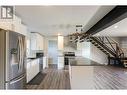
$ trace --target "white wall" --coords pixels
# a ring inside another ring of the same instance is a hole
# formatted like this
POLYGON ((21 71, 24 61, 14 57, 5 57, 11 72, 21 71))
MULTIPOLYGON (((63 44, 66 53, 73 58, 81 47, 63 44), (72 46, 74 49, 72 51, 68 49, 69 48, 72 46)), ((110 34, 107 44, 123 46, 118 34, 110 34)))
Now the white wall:
POLYGON ((108 64, 108 62, 107 55, 105 54, 100 50, 92 44, 89 42, 83 42, 82 45, 82 56, 86 58, 88 58, 98 63, 103 64, 108 64))
POLYGON ((78 49, 77 48, 77 44, 75 43, 71 43, 70 44, 69 39, 66 35, 64 38, 64 52, 75 52, 75 55, 78 56, 82 56, 82 51, 78 49))
POLYGON ((91 45, 91 55, 90 59, 101 64, 108 64, 108 60, 107 55, 100 50, 92 44, 91 45))
POLYGON ((91 43, 89 42, 83 42, 82 45, 82 55, 83 57, 91 59, 91 43))

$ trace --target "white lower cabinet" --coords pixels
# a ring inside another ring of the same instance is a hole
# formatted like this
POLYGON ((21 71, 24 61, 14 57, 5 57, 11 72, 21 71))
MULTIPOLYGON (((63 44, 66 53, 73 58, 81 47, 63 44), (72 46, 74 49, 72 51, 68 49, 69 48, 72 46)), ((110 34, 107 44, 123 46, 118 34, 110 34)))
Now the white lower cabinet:
POLYGON ((43 57, 43 69, 44 69, 49 66, 46 65, 48 65, 47 62, 47 57, 43 57))
POLYGON ((35 77, 39 72, 39 59, 38 59, 31 61, 27 63, 27 71, 26 69, 27 73, 27 83, 35 77))
POLYGON ((63 69, 64 67, 64 57, 58 57, 58 69, 63 69))

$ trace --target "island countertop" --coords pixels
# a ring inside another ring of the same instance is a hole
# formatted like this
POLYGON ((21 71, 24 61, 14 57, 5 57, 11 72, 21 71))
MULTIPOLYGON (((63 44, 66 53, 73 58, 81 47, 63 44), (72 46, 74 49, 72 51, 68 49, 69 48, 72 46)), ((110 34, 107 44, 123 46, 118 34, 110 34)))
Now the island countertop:
POLYGON ((70 66, 105 66, 105 64, 101 64, 86 58, 80 57, 72 57, 74 58, 69 58, 69 62, 70 66))
POLYGON ((36 57, 34 58, 27 58, 26 62, 28 63, 32 61, 36 60, 40 58, 43 58, 41 57, 36 57))

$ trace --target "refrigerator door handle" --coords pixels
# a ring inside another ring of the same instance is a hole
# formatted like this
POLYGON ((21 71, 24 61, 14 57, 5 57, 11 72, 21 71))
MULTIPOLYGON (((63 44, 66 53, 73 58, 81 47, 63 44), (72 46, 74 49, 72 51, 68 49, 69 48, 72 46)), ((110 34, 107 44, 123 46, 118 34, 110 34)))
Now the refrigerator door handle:
POLYGON ((23 70, 23 53, 24 55, 23 50, 23 38, 21 38, 21 70, 23 70))
POLYGON ((21 71, 21 55, 22 57, 21 48, 21 38, 19 36, 19 71, 21 71))
POLYGON ((25 40, 26 39, 22 38, 22 49, 23 47, 22 51, 23 55, 22 53, 22 61, 23 59, 22 63, 23 61, 22 65, 22 69, 26 68, 25 67, 25 40))
POLYGON ((18 55, 18 71, 20 67, 20 65, 19 67, 20 61, 20 48, 19 43, 20 45, 19 36, 18 38, 18 42, 17 46, 18 52, 17 57, 18 55))

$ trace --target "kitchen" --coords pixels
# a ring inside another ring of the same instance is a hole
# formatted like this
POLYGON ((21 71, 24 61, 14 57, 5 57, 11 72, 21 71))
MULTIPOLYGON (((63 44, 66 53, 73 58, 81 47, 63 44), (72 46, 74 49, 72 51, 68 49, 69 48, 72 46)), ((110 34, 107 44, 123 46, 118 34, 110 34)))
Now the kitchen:
MULTIPOLYGON (((126 72, 126 69, 120 69, 108 66, 111 69, 107 69, 108 62, 107 55, 100 50, 99 50, 90 42, 92 38, 88 41, 84 41, 81 43, 79 38, 75 38, 76 33, 81 33, 88 30, 108 13, 116 7, 114 6, 57 6, 14 6, 15 12, 13 15, 13 19, 0 19, 0 78, 0 89, 112 89, 116 89, 127 88, 127 85, 123 83, 117 88, 116 86, 112 87, 113 80, 111 75, 115 76, 116 80, 114 81, 119 81, 119 78, 116 77, 118 73, 120 72, 126 72), (107 78, 103 79, 104 83, 98 79, 99 74, 105 75, 105 71, 104 73, 103 70, 109 71, 110 76, 112 80, 111 79, 108 83, 107 78), (117 71, 119 72, 117 73, 113 73, 117 71), (73 36, 67 36, 72 35, 73 36), (100 70, 100 72, 97 71, 100 70), (101 82, 101 84, 98 83, 101 82)), ((122 80, 127 79, 122 77, 122 80)), ((127 74, 122 73, 123 76, 127 74)))
MULTIPOLYGON (((26 84, 30 82, 33 78, 38 75, 38 76, 41 75, 42 70, 46 68, 48 68, 48 63, 47 52, 48 52, 47 47, 49 46, 44 44, 48 44, 48 40, 52 40, 53 37, 52 37, 48 39, 45 36, 38 32, 29 32, 26 25, 22 24, 22 22, 21 18, 15 15, 13 19, 0 19, 0 30, 1 46, 7 46, 5 47, 1 47, 1 56, 3 56, 4 55, 8 57, 4 57, 6 60, 9 56, 12 57, 9 61, 13 60, 12 65, 8 63, 7 62, 6 66, 3 65, 3 57, 1 59, 2 64, 1 65, 1 84, 0 88, 3 89, 24 89, 24 86, 26 89, 26 84), (8 52, 8 47, 12 47, 12 49, 10 48, 11 52, 13 49, 13 53, 11 55, 9 55, 5 53, 8 52), (10 80, 9 76, 11 77, 11 75, 9 75, 7 74, 11 74, 10 68, 12 71, 12 75, 14 74, 15 76, 12 76, 12 78, 10 80), (5 67, 8 66, 9 64, 8 71, 3 71, 4 69, 6 70, 6 68, 5 67), (14 47, 10 44, 15 43, 16 46, 14 47), (7 51, 5 52, 2 52, 4 48, 7 48, 7 49, 3 51, 7 51), (8 80, 7 80, 3 77, 8 77, 8 80), (17 70, 18 71, 13 71, 13 69, 17 69, 17 70), (18 70, 19 68, 20 66, 22 70, 18 70), (15 62, 16 67, 14 66, 13 66, 15 62), (18 73, 16 76, 15 73, 16 72, 18 73), (19 76, 23 74, 25 76, 19 76), (20 36, 21 38, 21 39, 19 38, 20 36), (19 61, 19 65, 18 63, 19 61), (13 39, 14 38, 16 39, 13 39), (5 85, 6 84, 8 85, 5 85)), ((62 69, 64 64, 64 60, 63 56, 59 55, 58 60, 60 64, 58 64, 58 69, 62 69)), ((58 43, 59 43, 58 47, 60 52, 62 51, 63 47, 62 43, 60 42, 63 40, 63 36, 59 36, 58 39, 60 39, 58 43)), ((54 37, 57 41, 57 37, 58 36, 54 37)), ((37 79, 36 83, 38 81, 37 79)), ((55 64, 57 64, 56 62, 55 64)), ((41 78, 40 76, 39 78, 41 78)))

